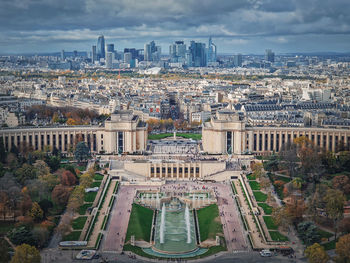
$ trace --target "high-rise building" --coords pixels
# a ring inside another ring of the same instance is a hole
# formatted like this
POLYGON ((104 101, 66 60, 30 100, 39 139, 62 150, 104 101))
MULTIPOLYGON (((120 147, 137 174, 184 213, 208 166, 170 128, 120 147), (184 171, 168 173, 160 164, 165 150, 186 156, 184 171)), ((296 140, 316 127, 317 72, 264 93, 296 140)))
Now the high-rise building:
POLYGON ((112 52, 107 52, 106 55, 106 68, 110 69, 113 68, 113 57, 114 53, 112 52))
POLYGON ((97 48, 97 58, 98 60, 102 58, 105 58, 105 43, 104 36, 102 35, 98 37, 97 48))
POLYGON ((131 53, 132 57, 132 59, 136 59, 138 57, 138 53, 136 49, 134 48, 124 48, 124 54, 127 53, 131 53))
POLYGON ((107 44, 106 47, 106 51, 109 52, 114 52, 115 51, 114 48, 114 44, 107 44))
POLYGON ((266 49, 265 52, 265 60, 273 63, 275 59, 275 53, 271 51, 273 50, 270 49, 266 49))
POLYGON ((204 67, 207 65, 206 52, 206 45, 203 43, 198 43, 194 41, 191 41, 190 43, 189 52, 186 59, 187 61, 188 66, 199 67, 204 67))
POLYGON ((182 62, 185 60, 186 52, 186 46, 184 43, 184 41, 175 41, 175 43, 170 45, 169 47, 169 51, 170 57, 171 62, 182 62))
POLYGON ((61 60, 64 61, 65 59, 65 52, 63 49, 61 52, 61 60))
POLYGON ((94 62, 98 60, 97 59, 96 47, 94 44, 92 47, 92 63, 96 63, 94 62))
POLYGON ((208 47, 207 58, 207 62, 216 62, 217 58, 217 49, 216 45, 212 42, 212 38, 211 37, 209 38, 208 47))
POLYGON ((242 55, 240 54, 236 54, 238 55, 234 55, 234 66, 237 67, 241 67, 242 65, 242 55))
POLYGON ((161 48, 160 46, 156 46, 154 41, 149 42, 151 43, 146 43, 144 46, 144 60, 147 61, 158 61, 160 58, 161 52, 161 48))
POLYGON ((76 50, 73 51, 73 56, 76 57, 78 56, 78 51, 76 50))
POLYGON ((125 53, 124 54, 124 63, 126 63, 130 65, 130 67, 133 67, 134 63, 132 62, 134 61, 132 57, 132 53, 131 52, 127 52, 125 53))

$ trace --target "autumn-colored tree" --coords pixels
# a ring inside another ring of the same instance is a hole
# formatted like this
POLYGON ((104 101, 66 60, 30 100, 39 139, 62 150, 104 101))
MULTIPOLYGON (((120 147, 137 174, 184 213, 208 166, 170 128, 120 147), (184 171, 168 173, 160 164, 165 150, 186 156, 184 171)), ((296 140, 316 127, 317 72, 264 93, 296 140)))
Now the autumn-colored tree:
POLYGON ((345 197, 343 193, 339 190, 329 189, 326 194, 324 198, 325 204, 326 204, 325 209, 328 217, 333 220, 335 231, 335 240, 337 236, 338 225, 339 221, 343 218, 344 208, 345 197))
POLYGON ((71 172, 67 170, 65 170, 60 176, 60 183, 65 186, 72 186, 76 184, 76 179, 75 175, 71 172))
POLYGON ((54 187, 58 184, 59 184, 59 180, 57 176, 50 173, 46 174, 42 176, 38 176, 40 177, 38 179, 43 182, 47 185, 49 191, 52 191, 54 187))
POLYGON ((347 218, 344 218, 340 221, 339 226, 339 230, 344 233, 350 233, 350 219, 349 217, 345 217, 347 218))
POLYGON ((291 221, 289 216, 287 212, 285 207, 276 207, 278 208, 273 208, 272 213, 272 218, 274 222, 277 226, 281 226, 284 230, 285 229, 290 225, 291 221))
POLYGON ((269 187, 270 189, 271 184, 269 179, 265 177, 261 177, 259 182, 260 184, 261 189, 265 190, 266 191, 269 187))
POLYGON ((35 222, 38 222, 42 220, 43 218, 44 213, 40 206, 37 202, 34 202, 32 205, 32 207, 30 211, 29 210, 29 215, 32 217, 35 222))
POLYGON ((303 220, 302 219, 305 211, 306 211, 306 206, 304 200, 299 198, 295 195, 293 194, 290 196, 291 200, 285 207, 286 207, 286 212, 291 220, 291 221, 295 223, 298 223, 303 220))
POLYGON ((256 178, 260 178, 263 174, 263 165, 261 163, 253 162, 251 164, 251 169, 253 173, 252 175, 256 178))
POLYGON ((70 196, 67 207, 68 207, 68 209, 74 212, 76 212, 79 207, 84 203, 84 195, 85 189, 82 185, 75 187, 70 196))
POLYGON ((10 201, 9 198, 8 194, 4 191, 0 191, 0 212, 2 215, 4 220, 5 220, 7 212, 8 212, 8 205, 10 201))
POLYGON ((63 206, 67 204, 72 188, 61 184, 57 185, 56 185, 52 192, 52 201, 57 204, 63 206))
POLYGON ((306 248, 305 253, 306 257, 307 257, 309 262, 312 263, 327 263, 329 259, 329 256, 321 245, 317 243, 314 243, 314 244, 306 248))
POLYGON ((40 178, 40 176, 44 176, 48 174, 49 174, 50 170, 50 169, 46 163, 42 160, 38 160, 32 165, 36 168, 37 174, 40 178))
POLYGON ((35 179, 37 176, 37 172, 36 168, 29 164, 25 163, 21 166, 23 167, 18 168, 15 172, 17 179, 23 184, 28 180, 35 179))
POLYGON ((349 194, 350 192, 350 181, 348 177, 349 176, 343 175, 337 175, 339 176, 335 176, 332 180, 332 185, 334 189, 337 189, 341 191, 345 194, 349 194))
POLYGON ((52 117, 52 121, 55 123, 59 122, 60 119, 57 112, 55 112, 52 117))
POLYGON ((23 244, 21 245, 16 247, 15 253, 12 259, 11 258, 11 263, 40 263, 41 259, 41 257, 39 252, 34 246, 26 245, 28 244, 23 244))
POLYGON ((78 125, 79 123, 75 120, 71 118, 68 118, 68 120, 66 122, 67 125, 73 125, 71 126, 75 125, 78 125))
POLYGON ((350 261, 350 233, 339 238, 338 242, 336 244, 336 254, 337 254, 336 258, 336 262, 341 263, 349 263, 350 261))

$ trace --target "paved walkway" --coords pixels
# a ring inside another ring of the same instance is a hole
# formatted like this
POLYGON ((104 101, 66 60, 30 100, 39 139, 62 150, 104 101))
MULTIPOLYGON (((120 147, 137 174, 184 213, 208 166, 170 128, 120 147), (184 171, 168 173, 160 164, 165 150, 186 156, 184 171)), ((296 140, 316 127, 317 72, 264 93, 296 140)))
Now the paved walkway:
POLYGON ((122 252, 124 244, 130 216, 133 200, 137 190, 142 189, 157 189, 157 187, 151 186, 139 186, 129 185, 131 186, 124 185, 120 185, 116 200, 112 209, 110 217, 110 222, 106 232, 105 239, 102 245, 102 251, 113 251, 118 253, 122 252))
POLYGON ((88 243, 88 247, 94 247, 96 243, 98 235, 103 230, 101 229, 104 219, 104 218, 109 212, 109 206, 108 206, 114 190, 115 184, 116 186, 117 181, 113 180, 112 180, 110 184, 108 190, 107 188, 107 193, 103 204, 99 212, 100 212, 96 221, 93 231, 91 235, 88 243))

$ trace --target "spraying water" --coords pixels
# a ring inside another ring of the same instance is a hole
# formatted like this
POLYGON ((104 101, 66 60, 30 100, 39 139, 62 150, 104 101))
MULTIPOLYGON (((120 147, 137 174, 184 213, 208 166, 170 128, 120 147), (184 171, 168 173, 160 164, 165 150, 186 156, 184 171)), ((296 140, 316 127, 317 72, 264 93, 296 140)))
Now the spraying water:
POLYGON ((165 203, 163 203, 161 215, 160 233, 160 243, 162 244, 164 243, 164 239, 165 225, 165 215, 166 211, 165 207, 165 203))
POLYGON ((159 194, 157 191, 156 196, 156 201, 157 209, 160 209, 160 201, 159 194))
POLYGON ((186 203, 185 214, 185 219, 187 234, 187 243, 191 243, 191 234, 190 230, 191 232, 190 225, 190 217, 188 205, 186 203))

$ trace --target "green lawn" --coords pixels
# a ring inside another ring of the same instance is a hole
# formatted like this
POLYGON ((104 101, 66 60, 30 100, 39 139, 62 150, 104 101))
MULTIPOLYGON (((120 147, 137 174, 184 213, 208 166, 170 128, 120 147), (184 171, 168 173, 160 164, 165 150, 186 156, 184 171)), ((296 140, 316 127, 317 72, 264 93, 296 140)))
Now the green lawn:
POLYGON ((321 245, 323 246, 325 250, 330 250, 335 249, 336 244, 335 240, 333 240, 327 243, 321 245))
POLYGON ((288 239, 289 238, 283 235, 277 231, 269 231, 269 235, 270 233, 271 238, 273 241, 277 241, 282 242, 290 240, 288 239))
POLYGON ((63 237, 62 241, 78 241, 81 233, 81 231, 72 231, 71 233, 63 237))
POLYGON ((265 215, 271 215, 272 213, 272 207, 265 203, 258 203, 258 206, 262 207, 264 211, 265 215))
MULTIPOLYGON (((178 137, 189 138, 187 139, 191 138, 195 140, 201 140, 202 136, 201 134, 191 133, 176 133, 177 138, 178 137)), ((163 133, 161 134, 149 134, 148 137, 149 140, 158 140, 170 137, 174 136, 173 135, 173 133, 163 133)))
POLYGON ((320 238, 329 238, 333 236, 333 234, 329 232, 319 229, 317 229, 318 232, 320 236, 320 238))
POLYGON ((248 174, 247 176, 248 180, 256 180, 256 177, 251 174, 248 174))
POLYGON ((256 190, 260 190, 260 184, 256 181, 249 181, 249 184, 251 188, 253 191, 256 190))
POLYGON ((92 203, 87 203, 83 204, 83 205, 79 207, 79 214, 81 215, 85 215, 87 208, 88 208, 92 206, 92 203))
POLYGON ((99 174, 95 174, 94 176, 94 180, 96 181, 100 181, 103 180, 103 175, 99 174))
POLYGON ((3 235, 4 235, 8 232, 14 228, 15 228, 15 222, 0 222, 0 236, 3 235))
POLYGON ((277 230, 278 228, 273 221, 273 218, 270 216, 263 216, 264 221, 266 225, 269 230, 277 230))
POLYGON ((79 230, 83 229, 84 226, 87 219, 87 216, 81 216, 73 220, 72 224, 72 228, 75 230, 79 230))
POLYGON ((267 199, 267 195, 260 191, 253 191, 254 196, 257 202, 265 202, 267 199))
POLYGON ((85 193, 84 200, 86 202, 92 202, 94 201, 97 194, 97 192, 87 192, 89 193, 85 193))
POLYGON ((218 206, 215 204, 211 204, 213 205, 208 206, 197 211, 198 220, 200 233, 201 241, 204 241, 208 239, 215 239, 217 235, 223 234, 223 232, 222 225, 220 220, 218 206))
POLYGON ((96 181, 92 183, 91 187, 100 187, 102 181, 96 181))
POLYGON ((153 210, 144 207, 137 204, 133 204, 127 231, 125 242, 129 241, 131 236, 133 235, 135 236, 135 240, 143 240, 148 242, 150 239, 153 215, 153 210))

